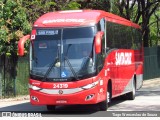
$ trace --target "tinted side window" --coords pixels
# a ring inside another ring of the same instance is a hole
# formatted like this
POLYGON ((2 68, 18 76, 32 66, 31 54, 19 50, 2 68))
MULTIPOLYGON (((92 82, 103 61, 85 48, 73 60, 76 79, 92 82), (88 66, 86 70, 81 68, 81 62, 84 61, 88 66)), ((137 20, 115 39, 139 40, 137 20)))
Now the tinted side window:
POLYGON ((141 49, 142 41, 142 37, 141 32, 137 29, 133 28, 132 31, 132 47, 131 48, 136 50, 141 49))
POLYGON ((132 46, 132 39, 134 39, 132 35, 132 29, 131 27, 118 24, 110 22, 107 22, 107 28, 106 26, 107 36, 107 47, 112 48, 128 49, 130 49, 132 46))

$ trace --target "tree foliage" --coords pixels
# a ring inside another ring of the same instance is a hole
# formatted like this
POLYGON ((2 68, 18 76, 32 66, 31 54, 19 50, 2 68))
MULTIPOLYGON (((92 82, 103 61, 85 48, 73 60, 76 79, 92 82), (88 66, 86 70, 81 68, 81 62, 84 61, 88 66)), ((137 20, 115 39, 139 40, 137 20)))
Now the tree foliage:
POLYGON ((149 42, 150 46, 157 46, 159 44, 160 40, 160 11, 156 11, 155 10, 154 15, 151 16, 149 25, 148 25, 150 29, 150 31, 149 42))
MULTIPOLYGON (((129 20, 131 20, 136 23, 140 24, 142 29, 143 41, 145 47, 147 47, 152 46, 151 41, 149 44, 150 34, 151 36, 150 28, 151 16, 152 18, 153 14, 159 10, 160 4, 159 0, 117 0, 119 1, 116 0, 112 1, 114 5, 117 10, 116 12, 121 16, 129 20)), ((157 21, 159 21, 159 20, 158 16, 160 16, 160 15, 158 15, 157 16, 157 21)))
POLYGON ((17 52, 17 42, 21 36, 22 37, 24 34, 28 34, 29 33, 31 29, 31 25, 29 23, 27 19, 26 13, 26 9, 22 7, 21 2, 17 0, 18 1, 12 0, 5 0, 0 2, 0 29, 0 55, 6 55, 10 56, 11 55, 15 55, 17 52))
POLYGON ((77 0, 77 2, 81 4, 81 7, 79 8, 84 9, 91 9, 100 10, 109 11, 110 7, 110 3, 109 0, 77 0))
POLYGON ((28 18, 28 22, 29 20, 33 25, 33 23, 37 18, 46 13, 49 12, 57 11, 62 10, 72 10, 79 9, 80 6, 81 5, 76 2, 71 0, 37 0, 29 1, 31 0, 26 0, 24 1, 23 2, 23 7, 26 8, 26 13, 28 18))

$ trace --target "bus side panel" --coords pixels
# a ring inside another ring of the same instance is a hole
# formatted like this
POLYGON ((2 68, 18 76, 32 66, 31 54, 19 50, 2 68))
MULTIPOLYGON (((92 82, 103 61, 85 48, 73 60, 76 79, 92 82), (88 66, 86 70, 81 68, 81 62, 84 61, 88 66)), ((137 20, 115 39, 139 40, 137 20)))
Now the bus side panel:
POLYGON ((113 51, 107 56, 105 64, 107 69, 110 69, 110 78, 112 79, 113 85, 113 91, 112 93, 113 97, 116 96, 121 95, 125 93, 130 92, 132 89, 131 80, 132 82, 135 72, 135 65, 134 50, 130 50, 120 49, 119 50, 115 50, 113 51))

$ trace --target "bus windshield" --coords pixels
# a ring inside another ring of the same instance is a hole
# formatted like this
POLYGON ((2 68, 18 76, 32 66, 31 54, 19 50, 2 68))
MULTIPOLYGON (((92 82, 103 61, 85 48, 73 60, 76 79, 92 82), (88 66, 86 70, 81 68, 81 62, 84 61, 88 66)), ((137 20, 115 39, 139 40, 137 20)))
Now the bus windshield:
POLYGON ((64 81, 77 80, 82 78, 86 78, 94 75, 96 71, 95 66, 95 54, 93 49, 94 31, 94 27, 82 27, 80 28, 74 28, 52 29, 37 29, 36 31, 36 35, 35 40, 32 40, 30 47, 30 77, 38 80, 51 81, 64 81))

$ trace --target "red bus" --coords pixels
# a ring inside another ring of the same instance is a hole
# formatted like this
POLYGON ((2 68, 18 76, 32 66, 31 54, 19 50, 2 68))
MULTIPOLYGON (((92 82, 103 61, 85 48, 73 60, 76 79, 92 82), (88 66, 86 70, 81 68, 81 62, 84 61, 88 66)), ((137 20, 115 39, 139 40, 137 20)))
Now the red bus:
POLYGON ((29 81, 30 101, 32 105, 46 105, 48 110, 55 111, 55 107, 59 105, 91 104, 97 104, 101 110, 107 110, 108 104, 112 98, 123 95, 128 99, 133 100, 135 97, 135 91, 142 86, 143 78, 143 51, 141 34, 140 30, 140 26, 132 22, 113 14, 99 10, 71 10, 69 11, 60 11, 47 13, 37 19, 33 26, 32 33, 21 38, 18 44, 19 52, 20 57, 24 55, 24 45, 26 40, 30 39, 30 77, 29 81))

